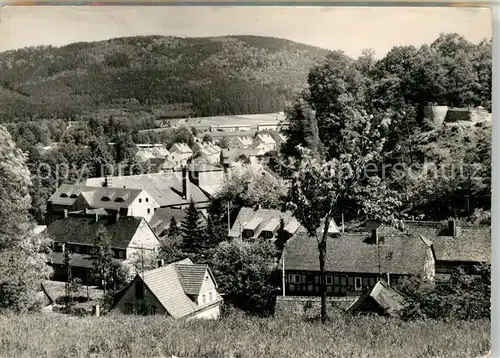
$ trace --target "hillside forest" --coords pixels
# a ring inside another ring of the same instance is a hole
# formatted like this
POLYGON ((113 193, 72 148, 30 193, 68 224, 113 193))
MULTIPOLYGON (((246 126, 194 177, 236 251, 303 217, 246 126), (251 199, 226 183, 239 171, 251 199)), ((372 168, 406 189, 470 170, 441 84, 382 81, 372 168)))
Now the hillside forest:
MULTIPOLYGON (((103 175, 101 163, 135 164, 135 143, 147 141, 172 144, 176 141, 189 143, 192 139, 190 128, 180 128, 158 134, 149 132, 147 138, 138 130, 155 127, 155 120, 166 117, 256 113, 287 110, 288 138, 281 151, 267 156, 276 172, 286 176, 289 158, 298 158, 297 145, 320 149, 332 157, 342 141, 343 124, 350 108, 354 108, 386 122, 380 163, 403 163, 419 169, 429 163, 470 169, 469 175, 447 177, 427 175, 411 182, 386 178, 387 185, 403 194, 401 213, 433 219, 442 219, 452 216, 467 218, 482 214, 490 208, 491 127, 484 123, 477 126, 437 126, 423 117, 424 106, 434 104, 458 107, 491 107, 491 39, 474 44, 457 34, 443 34, 432 43, 420 47, 396 46, 379 60, 370 49, 354 60, 340 51, 331 52, 281 39, 247 36, 184 39, 158 36, 122 38, 92 43, 78 43, 58 48, 50 47, 27 48, 0 54, 2 110, 0 120, 5 125, 19 148, 28 153, 28 161, 33 183, 30 190, 32 205, 31 212, 38 221, 43 222, 45 201, 61 182, 103 175), (42 148, 55 142, 62 144, 49 152, 42 148), (108 146, 109 141, 116 143, 113 149, 108 146), (67 164, 62 173, 61 164, 67 164)), ((355 217, 360 209, 353 206, 346 213, 355 217)))

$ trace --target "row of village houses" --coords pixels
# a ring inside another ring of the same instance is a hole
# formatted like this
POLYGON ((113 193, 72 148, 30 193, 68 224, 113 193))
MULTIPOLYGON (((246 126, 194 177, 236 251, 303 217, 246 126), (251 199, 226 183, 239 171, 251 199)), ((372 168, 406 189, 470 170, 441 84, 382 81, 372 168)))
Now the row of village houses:
POLYGON ((241 157, 246 157, 249 161, 254 161, 271 151, 277 150, 279 145, 286 140, 280 132, 269 132, 267 133, 257 133, 254 138, 247 136, 236 136, 230 137, 226 140, 227 148, 223 149, 217 145, 210 142, 203 142, 197 139, 191 147, 184 143, 175 143, 172 147, 167 150, 163 145, 151 144, 139 144, 136 156, 142 162, 147 162, 152 164, 158 171, 168 169, 181 167, 189 163, 198 164, 218 164, 229 165, 241 157))
MULTIPOLYGON (((54 267, 54 280, 64 280, 63 250, 72 251, 73 275, 82 279, 85 284, 93 283, 91 277, 92 261, 90 254, 92 243, 100 230, 106 230, 109 235, 115 260, 131 264, 133 260, 158 251, 161 237, 167 232, 172 216, 180 223, 184 218, 191 199, 195 202, 200 211, 202 220, 206 219, 206 209, 212 196, 219 189, 225 174, 223 169, 216 166, 190 164, 181 170, 154 174, 88 179, 80 184, 62 184, 48 201, 46 232, 55 242, 51 263, 54 267)), ((370 222, 354 230, 347 231, 331 222, 330 233, 339 233, 340 237, 329 239, 326 264, 326 290, 329 297, 366 297, 366 292, 396 296, 391 288, 404 276, 417 275, 431 281, 447 277, 456 268, 461 267, 473 275, 476 265, 491 262, 491 233, 489 227, 466 226, 458 227, 454 220, 444 226, 439 222, 408 221, 400 228, 370 222)), ((138 274, 130 285, 116 297, 115 312, 133 312, 139 301, 148 301, 150 312, 164 312, 176 317, 217 317, 222 299, 209 267, 184 260, 138 274)), ((318 256, 316 240, 309 237, 292 213, 260 208, 243 207, 233 221, 227 236, 234 240, 276 240, 283 219, 285 233, 290 237, 276 265, 276 270, 281 272, 280 285, 284 298, 318 297, 320 289, 318 256)), ((353 307, 363 306, 357 301, 353 301, 353 307)))

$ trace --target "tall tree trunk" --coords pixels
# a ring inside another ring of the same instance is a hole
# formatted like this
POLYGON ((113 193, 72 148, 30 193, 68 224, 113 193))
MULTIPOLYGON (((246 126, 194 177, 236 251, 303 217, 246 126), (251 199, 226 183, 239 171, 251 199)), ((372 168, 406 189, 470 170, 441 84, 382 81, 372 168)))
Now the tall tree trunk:
POLYGON ((326 322, 327 318, 326 299, 326 282, 325 273, 326 251, 326 237, 323 236, 321 240, 318 244, 319 253, 320 269, 320 280, 321 302, 321 319, 322 323, 326 322))

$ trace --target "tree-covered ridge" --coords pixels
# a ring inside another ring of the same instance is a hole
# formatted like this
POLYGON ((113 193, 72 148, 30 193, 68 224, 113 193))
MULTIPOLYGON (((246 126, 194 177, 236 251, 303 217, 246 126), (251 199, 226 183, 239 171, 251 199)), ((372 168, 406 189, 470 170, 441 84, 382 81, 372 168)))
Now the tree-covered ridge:
POLYGON ((283 110, 285 102, 296 90, 304 87, 308 71, 317 58, 325 57, 327 51, 315 47, 275 38, 246 36, 199 38, 184 38, 153 36, 120 38, 92 43, 76 43, 61 47, 46 46, 9 51, 0 54, 0 69, 2 73, 0 97, 7 105, 0 112, 3 123, 36 118, 76 118, 80 115, 111 106, 138 107, 161 105, 191 105, 191 113, 195 115, 208 115, 268 112, 283 110))

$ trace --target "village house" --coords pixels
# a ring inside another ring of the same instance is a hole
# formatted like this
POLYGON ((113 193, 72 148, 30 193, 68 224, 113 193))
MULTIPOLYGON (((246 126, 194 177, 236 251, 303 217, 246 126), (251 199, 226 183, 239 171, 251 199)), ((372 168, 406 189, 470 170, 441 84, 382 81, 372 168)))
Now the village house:
POLYGON ((195 202, 199 208, 209 207, 209 196, 213 193, 222 185, 224 173, 222 168, 215 168, 212 166, 194 165, 190 165, 173 171, 151 174, 110 177, 108 178, 94 178, 88 179, 83 183, 90 186, 97 186, 107 182, 107 186, 111 188, 127 188, 142 189, 148 192, 160 207, 164 207, 187 208, 191 200, 195 202))
MULTIPOLYGON (((206 195, 210 198, 219 191, 223 184, 225 176, 224 169, 220 165, 201 163, 192 163, 187 166, 187 172, 189 181, 198 188, 206 195)), ((177 169, 173 171, 179 175, 183 169, 177 169)), ((204 208, 208 205, 199 205, 198 208, 204 208)))
POLYGON ((271 123, 259 123, 257 126, 257 131, 278 131, 279 127, 279 123, 278 122, 275 122, 271 123))
POLYGON ((459 267, 463 269, 465 273, 472 274, 476 273, 476 267, 485 264, 491 264, 491 227, 487 226, 459 226, 455 220, 450 220, 445 224, 440 222, 424 221, 404 221, 404 231, 408 233, 419 234, 431 242, 434 250, 436 263, 436 279, 446 279, 455 270, 459 267))
MULTIPOLYGON (((234 239, 239 238, 249 240, 254 240, 259 238, 272 239, 276 238, 280 227, 281 219, 284 219, 284 229, 290 236, 300 232, 305 232, 305 230, 289 211, 283 212, 272 209, 262 209, 258 204, 255 208, 247 207, 242 207, 239 212, 233 224, 229 233, 229 237, 234 239)), ((338 233, 339 231, 334 221, 332 221, 329 228, 329 233, 338 233)))
POLYGON ((252 148, 245 148, 243 149, 225 149, 221 151, 220 156, 221 157, 220 162, 223 167, 228 168, 234 164, 234 163, 247 160, 251 163, 257 163, 262 156, 259 150, 256 150, 252 148))
POLYGON ((208 266, 195 264, 189 258, 168 265, 162 265, 158 268, 138 274, 130 284, 117 295, 110 313, 137 314, 155 314, 166 315, 176 319, 195 319, 199 318, 216 319, 220 316, 220 306, 224 302, 217 289, 217 284, 208 266))
POLYGON ((257 134, 253 141, 253 148, 265 153, 266 152, 272 151, 277 149, 277 145, 275 140, 268 134, 264 134, 260 133, 262 134, 257 134))
POLYGON ((209 126, 209 130, 210 132, 223 131, 248 131, 252 128, 251 127, 250 125, 240 124, 223 124, 219 125, 213 125, 209 126))
POLYGON ((91 273, 93 266, 93 261, 91 254, 95 239, 103 232, 109 237, 111 249, 115 260, 122 262, 132 267, 134 260, 143 259, 153 255, 159 248, 160 243, 156 235, 143 217, 122 217, 118 214, 109 216, 85 215, 69 215, 48 225, 45 234, 54 241, 53 250, 49 257, 54 270, 53 281, 63 281, 67 278, 63 263, 64 252, 69 250, 72 254, 71 261, 73 277, 81 279, 84 284, 96 283, 93 279, 91 273))
MULTIPOLYGON (((176 218, 175 219, 179 228, 180 228, 181 224, 185 219, 187 215, 187 211, 183 209, 165 208, 159 208, 155 213, 149 222, 150 226, 160 238, 167 234, 170 227, 170 223, 172 218, 176 218)), ((206 209, 200 209, 200 220, 202 224, 206 223, 206 209)))
POLYGON ((204 145, 197 143, 196 147, 198 147, 201 149, 196 150, 193 155, 191 159, 191 163, 204 164, 215 164, 220 162, 220 158, 221 148, 215 145, 209 144, 204 145))
POLYGON ((251 137, 247 136, 237 136, 229 139, 229 148, 232 149, 242 149, 251 148, 253 144, 253 141, 251 137))
MULTIPOLYGON (((385 280, 390 287, 397 285, 400 279, 407 276, 418 276, 433 283, 435 267, 432 245, 426 240, 414 235, 380 235, 375 228, 371 234, 342 234, 338 237, 328 237, 327 242, 327 247, 325 268, 326 278, 326 296, 359 296, 373 289, 379 280, 385 280)), ((285 295, 298 296, 318 296, 320 292, 320 281, 318 243, 306 233, 298 232, 286 244, 280 260, 279 267, 283 276, 282 289, 285 295)))
POLYGON ((176 167, 180 167, 186 165, 189 158, 193 155, 193 152, 186 143, 175 143, 170 149, 170 153, 168 158, 176 167))
MULTIPOLYGON (((155 210, 160 207, 158 202, 145 189, 139 189, 115 187, 89 186, 81 184, 62 184, 50 198, 47 203, 47 207, 46 222, 49 223, 63 216, 65 212, 86 212, 93 209, 102 209, 108 214, 113 214, 118 213, 122 216, 131 216, 144 217, 147 221, 151 218, 155 210)), ((105 181, 109 180, 106 177, 105 181)))

